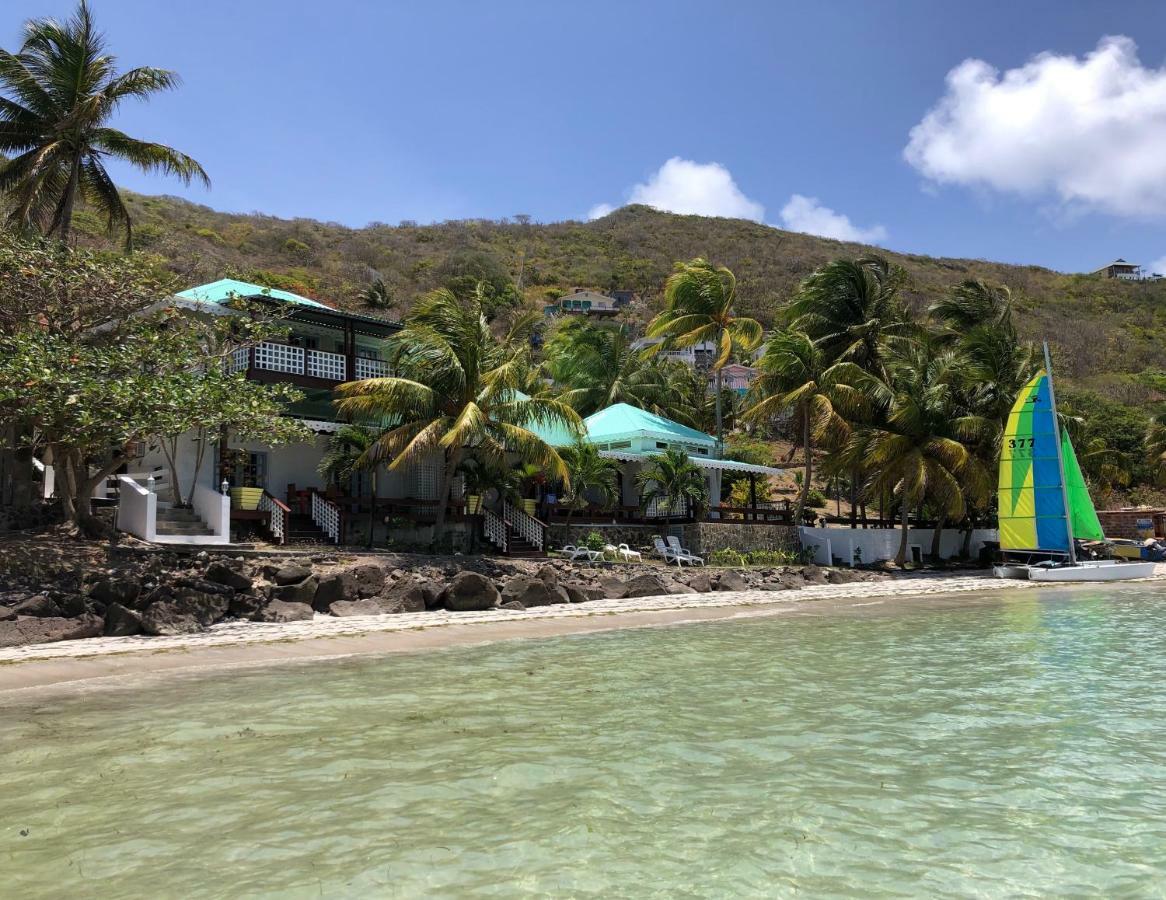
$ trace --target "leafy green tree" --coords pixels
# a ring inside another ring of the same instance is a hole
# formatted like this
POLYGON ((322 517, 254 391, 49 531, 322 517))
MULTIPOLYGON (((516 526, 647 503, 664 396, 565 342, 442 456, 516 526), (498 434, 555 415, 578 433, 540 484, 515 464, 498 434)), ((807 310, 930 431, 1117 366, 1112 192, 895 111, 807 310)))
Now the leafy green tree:
POLYGON ((434 542, 442 536, 450 482, 463 458, 473 456, 488 467, 500 468, 507 465, 507 453, 541 467, 548 476, 569 483, 569 474, 560 455, 530 428, 561 426, 580 432, 582 420, 568 404, 550 395, 526 396, 520 393, 519 381, 528 364, 529 347, 520 330, 499 341, 492 335, 483 308, 481 289, 465 302, 446 289, 439 289, 421 299, 405 322, 405 327, 390 339, 390 356, 399 375, 346 383, 338 386, 338 411, 360 422, 378 422, 379 436, 362 457, 367 465, 384 462, 395 471, 437 452, 443 461, 434 542))
POLYGON ((704 471, 689 460, 688 456, 680 450, 670 449, 650 458, 635 478, 641 493, 641 504, 645 509, 654 501, 662 501, 671 514, 687 505, 692 508, 697 518, 709 502, 708 484, 704 471))
POLYGON ((868 374, 887 379, 887 359, 892 351, 908 342, 915 331, 899 293, 905 276, 902 270, 876 254, 852 260, 840 259, 821 267, 802 282, 787 311, 791 330, 805 332, 824 352, 828 360, 854 363, 868 374))
POLYGON ((763 425, 786 413, 793 414, 800 436, 804 461, 804 472, 794 514, 795 522, 801 523, 806 508, 812 481, 814 441, 825 441, 838 446, 848 438, 851 429, 846 416, 862 409, 866 402, 864 390, 871 380, 854 362, 831 362, 826 352, 803 331, 779 330, 773 332, 758 363, 760 371, 747 397, 750 405, 743 415, 746 420, 763 425))
POLYGON ((581 508, 587 504, 587 495, 598 496, 604 508, 613 504, 619 496, 618 476, 616 466, 612 461, 601 456, 597 447, 581 439, 572 446, 564 449, 561 453, 570 477, 570 486, 564 500, 568 507, 567 522, 575 509, 581 508))
POLYGON ((736 278, 726 266, 716 267, 702 257, 686 262, 677 262, 665 285, 665 308, 649 325, 647 332, 648 337, 666 337, 665 343, 679 348, 692 347, 708 340, 714 344, 716 355, 711 367, 715 374, 716 431, 719 442, 724 440, 722 405, 722 369, 731 360, 734 350, 745 352, 753 351, 761 342, 763 331, 761 324, 754 319, 735 315, 736 278))
POLYGON ((562 317, 556 324, 544 349, 545 367, 553 380, 565 388, 564 399, 585 416, 620 402, 666 416, 671 404, 670 382, 663 367, 632 348, 632 342, 623 328, 590 323, 579 317, 562 317))
POLYGON ((201 166, 190 157, 164 145, 132 138, 108 124, 123 100, 142 99, 177 86, 179 78, 171 71, 141 66, 118 75, 101 33, 95 29, 87 3, 83 0, 72 17, 63 23, 50 18, 28 21, 19 52, 0 51, 0 152, 10 157, 0 168, 0 192, 7 195, 10 221, 20 229, 34 229, 68 242, 77 199, 82 199, 106 217, 108 230, 124 229, 127 248, 133 239, 130 215, 103 162, 107 158, 120 159, 144 171, 171 174, 188 183, 196 178, 209 186, 209 179, 201 166))
POLYGON ((368 286, 359 292, 358 299, 364 304, 375 309, 388 310, 396 307, 396 299, 391 290, 382 277, 378 276, 372 280, 368 286))
MULTIPOLYGON (((289 386, 266 386, 228 373, 227 362, 235 350, 281 333, 280 326, 248 309, 246 315, 207 318, 188 315, 162 305, 160 299, 173 294, 173 285, 160 280, 140 259, 71 248, 56 242, 22 240, 11 234, 0 235, 0 452, 30 461, 33 450, 42 450, 58 471, 57 487, 68 518, 87 529, 93 529, 88 500, 94 486, 129 460, 133 444, 165 442, 168 437, 194 429, 212 433, 231 427, 241 439, 276 443, 303 437, 304 426, 279 414, 300 394, 289 386)), ((16 492, 2 484, 0 492, 10 499, 16 492)))
POLYGON ((960 400, 961 360, 951 351, 938 352, 925 345, 909 349, 888 363, 888 383, 866 382, 867 393, 882 406, 883 413, 877 424, 857 429, 844 452, 851 458, 864 460, 871 475, 870 487, 876 494, 896 497, 902 517, 901 543, 895 561, 900 567, 907 561, 909 513, 927 501, 940 517, 933 535, 932 557, 937 559, 944 520, 961 521, 971 500, 985 505, 993 485, 989 467, 973 451, 975 444, 991 440, 997 424, 962 407, 960 400))
POLYGON ((1159 478, 1166 476, 1166 414, 1160 414, 1152 420, 1147 430, 1146 439, 1146 446, 1150 464, 1154 467, 1159 478))

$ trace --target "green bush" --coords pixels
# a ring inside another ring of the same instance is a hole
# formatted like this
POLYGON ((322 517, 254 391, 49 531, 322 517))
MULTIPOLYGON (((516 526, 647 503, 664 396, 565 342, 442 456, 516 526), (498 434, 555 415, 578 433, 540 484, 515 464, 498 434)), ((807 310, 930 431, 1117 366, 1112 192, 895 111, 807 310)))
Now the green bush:
POLYGON ((595 551, 601 551, 607 542, 603 536, 598 531, 593 531, 586 536, 584 543, 588 549, 595 551))
POLYGON ((789 551, 757 549, 744 554, 748 565, 760 565, 771 566, 796 564, 799 560, 798 555, 789 551))
POLYGON ((709 562, 713 565, 720 566, 743 567, 747 564, 745 556, 739 552, 729 548, 713 551, 709 556, 709 562))
POLYGON ((808 493, 807 500, 807 506, 814 508, 823 508, 827 506, 829 501, 826 495, 820 490, 816 488, 811 488, 808 493))

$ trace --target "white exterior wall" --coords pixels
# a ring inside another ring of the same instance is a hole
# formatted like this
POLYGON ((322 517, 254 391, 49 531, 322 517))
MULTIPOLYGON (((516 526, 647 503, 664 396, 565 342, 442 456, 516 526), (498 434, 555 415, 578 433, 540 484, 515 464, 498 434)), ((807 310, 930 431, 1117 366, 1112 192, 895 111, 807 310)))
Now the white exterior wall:
MULTIPOLYGON (((840 558, 848 564, 852 563, 855 548, 861 549, 861 560, 864 564, 895 558, 901 541, 901 528, 868 529, 801 527, 799 533, 803 548, 815 550, 814 562, 820 565, 831 565, 833 557, 840 558)), ((941 538, 940 553, 942 558, 958 557, 963 547, 964 532, 948 527, 941 538)), ((909 560, 912 546, 919 547, 921 558, 930 554, 933 529, 909 529, 908 542, 909 560)), ((995 529, 974 529, 969 551, 974 558, 987 541, 996 541, 999 535, 995 529)))

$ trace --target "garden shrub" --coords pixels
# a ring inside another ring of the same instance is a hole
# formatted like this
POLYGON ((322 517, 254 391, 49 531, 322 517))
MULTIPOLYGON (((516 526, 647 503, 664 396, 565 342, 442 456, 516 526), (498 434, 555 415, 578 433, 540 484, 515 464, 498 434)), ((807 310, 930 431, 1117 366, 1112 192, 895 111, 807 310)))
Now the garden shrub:
POLYGON ((607 542, 603 536, 598 531, 592 531, 587 536, 584 542, 588 549, 595 551, 601 551, 607 542))

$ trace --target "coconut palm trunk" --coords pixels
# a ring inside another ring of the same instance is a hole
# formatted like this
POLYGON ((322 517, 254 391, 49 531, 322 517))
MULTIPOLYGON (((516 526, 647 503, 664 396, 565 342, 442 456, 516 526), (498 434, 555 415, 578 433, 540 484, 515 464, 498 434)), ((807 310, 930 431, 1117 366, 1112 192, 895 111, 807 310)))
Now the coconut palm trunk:
POLYGON ((905 565, 908 551, 910 505, 904 496, 902 504, 901 540, 899 549, 895 559, 896 565, 901 568, 905 565))
POLYGON ((803 414, 803 424, 802 445, 804 456, 804 476, 795 511, 795 525, 801 525, 807 504, 813 469, 811 447, 812 441, 810 415, 809 409, 804 409, 803 414))
POLYGON ((930 555, 933 562, 938 563, 940 560, 942 535, 945 523, 945 516, 941 513, 937 519, 933 533, 930 555))

